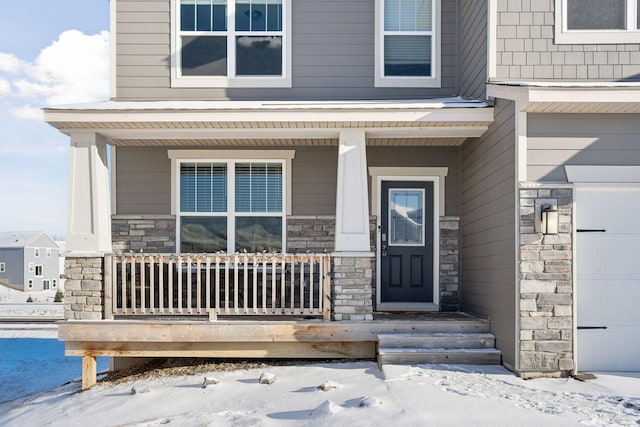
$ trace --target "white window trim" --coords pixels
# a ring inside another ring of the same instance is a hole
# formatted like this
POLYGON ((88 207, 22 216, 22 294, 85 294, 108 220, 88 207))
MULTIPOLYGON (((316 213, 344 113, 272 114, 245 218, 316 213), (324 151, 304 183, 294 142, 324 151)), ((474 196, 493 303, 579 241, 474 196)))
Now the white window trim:
POLYGON ((623 30, 567 30, 567 0, 555 0, 555 44, 610 44, 633 43, 640 43, 640 29, 636 29, 637 3, 635 0, 627 0, 627 29, 623 30))
POLYGON ((29 289, 33 288, 33 279, 29 279, 28 282, 28 287, 29 289))
MULTIPOLYGON (((181 76, 180 35, 180 0, 171 0, 171 6, 172 10, 171 17, 171 86, 179 88, 254 88, 258 87, 279 88, 292 88, 291 66, 292 62, 291 58, 292 48, 291 38, 292 30, 291 7, 291 0, 283 0, 283 26, 282 35, 283 39, 282 52, 283 57, 282 76, 181 76)), ((235 28, 235 19, 233 15, 235 8, 235 0, 228 0, 227 13, 227 33, 236 34, 228 27, 235 28)), ((235 56, 229 48, 232 43, 228 39, 228 55, 229 69, 235 70, 235 56)), ((228 38, 233 38, 233 51, 235 51, 235 37, 227 35, 228 38)))
POLYGON ((441 87, 441 0, 432 0, 433 8, 434 27, 432 33, 432 62, 431 67, 432 73, 432 77, 398 76, 383 76, 384 64, 384 54, 383 50, 384 44, 384 0, 375 0, 375 87, 412 87, 437 88, 441 87))
POLYGON ((34 272, 34 277, 43 277, 44 273, 44 270, 43 265, 39 264, 40 265, 35 265, 34 272), (38 269, 39 266, 40 270, 40 274, 37 273, 38 269))
POLYGON ((51 284, 52 282, 52 288, 57 288, 57 279, 52 279, 51 284))
POLYGON ((47 290, 51 289, 51 283, 50 279, 43 279, 42 284, 42 286, 43 290, 47 290), (45 284, 46 282, 47 286, 45 288, 45 284))
POLYGON ((52 249, 50 248, 46 248, 46 256, 47 258, 51 258, 52 256, 52 249))
MULTIPOLYGON (((260 213, 236 213, 234 203, 235 194, 229 190, 228 210, 223 213, 206 213, 206 216, 224 216, 230 219, 227 230, 235 230, 235 217, 242 216, 263 216, 282 217, 282 252, 286 250, 287 215, 291 215, 291 176, 292 160, 295 155, 295 150, 271 150, 267 151, 251 150, 168 150, 168 155, 171 160, 172 167, 171 196, 171 203, 172 215, 176 215, 176 250, 179 251, 180 245, 180 217, 185 216, 204 216, 205 213, 181 213, 179 203, 179 190, 180 168, 181 163, 198 162, 226 163, 228 168, 228 183, 232 181, 235 174, 235 164, 246 162, 269 162, 282 164, 283 170, 283 201, 284 205, 282 211, 277 213, 270 212, 260 213)), ((227 247, 235 250, 235 233, 227 233, 227 247)))
POLYGON ((35 269, 34 263, 28 263, 28 271, 29 273, 33 273, 34 271, 34 267, 35 269))
POLYGON ((40 255, 40 248, 34 248, 34 257, 39 257, 40 255))
POLYGON ((0 273, 5 273, 6 271, 6 264, 4 262, 0 262, 0 273))

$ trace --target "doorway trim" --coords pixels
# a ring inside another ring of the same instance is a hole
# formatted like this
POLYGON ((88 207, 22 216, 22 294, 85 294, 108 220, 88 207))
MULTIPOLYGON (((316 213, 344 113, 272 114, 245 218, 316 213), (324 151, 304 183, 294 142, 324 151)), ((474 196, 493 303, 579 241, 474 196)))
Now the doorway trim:
POLYGON ((440 271, 439 253, 440 229, 439 225, 441 213, 444 213, 444 192, 445 178, 448 173, 448 167, 370 167, 369 172, 371 179, 372 192, 371 203, 371 211, 376 213, 376 310, 393 311, 438 311, 440 291, 439 281, 440 271), (428 303, 416 302, 385 303, 381 302, 381 217, 382 181, 410 181, 433 182, 433 207, 434 211, 433 234, 433 302, 428 303))

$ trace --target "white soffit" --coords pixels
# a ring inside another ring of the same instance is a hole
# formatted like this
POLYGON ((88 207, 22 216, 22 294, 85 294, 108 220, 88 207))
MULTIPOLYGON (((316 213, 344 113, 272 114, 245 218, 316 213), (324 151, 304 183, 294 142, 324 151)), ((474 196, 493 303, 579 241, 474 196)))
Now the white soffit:
POLYGON ((565 171, 567 176, 568 182, 575 183, 640 183, 640 166, 607 166, 585 165, 565 165, 565 171))

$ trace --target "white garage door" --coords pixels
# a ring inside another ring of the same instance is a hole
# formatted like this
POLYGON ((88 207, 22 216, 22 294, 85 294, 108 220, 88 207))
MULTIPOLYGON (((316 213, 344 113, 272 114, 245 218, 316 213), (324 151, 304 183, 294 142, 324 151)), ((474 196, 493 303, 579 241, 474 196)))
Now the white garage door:
POLYGON ((577 279, 578 367, 580 371, 640 371, 640 186, 633 185, 625 187, 578 188, 576 192, 577 248, 577 279))

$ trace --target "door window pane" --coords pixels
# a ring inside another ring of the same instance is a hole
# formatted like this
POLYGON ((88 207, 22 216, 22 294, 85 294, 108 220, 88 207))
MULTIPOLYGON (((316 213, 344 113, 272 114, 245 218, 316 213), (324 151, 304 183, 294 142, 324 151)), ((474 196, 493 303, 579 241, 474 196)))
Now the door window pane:
POLYGON ((431 75, 431 36, 406 36, 386 35, 384 38, 384 76, 419 76, 423 77, 431 75))
POLYGON ((282 252, 282 217, 236 217, 236 251, 246 251, 251 253, 267 251, 268 252, 282 252))
POLYGON ((572 30, 618 29, 626 29, 626 0, 567 0, 567 29, 572 30))
POLYGON ((421 190, 389 190, 389 230, 390 236, 389 243, 392 245, 424 245, 424 192, 421 190))
POLYGON ((182 217, 180 227, 180 250, 184 253, 208 253, 227 250, 227 217, 182 217))

